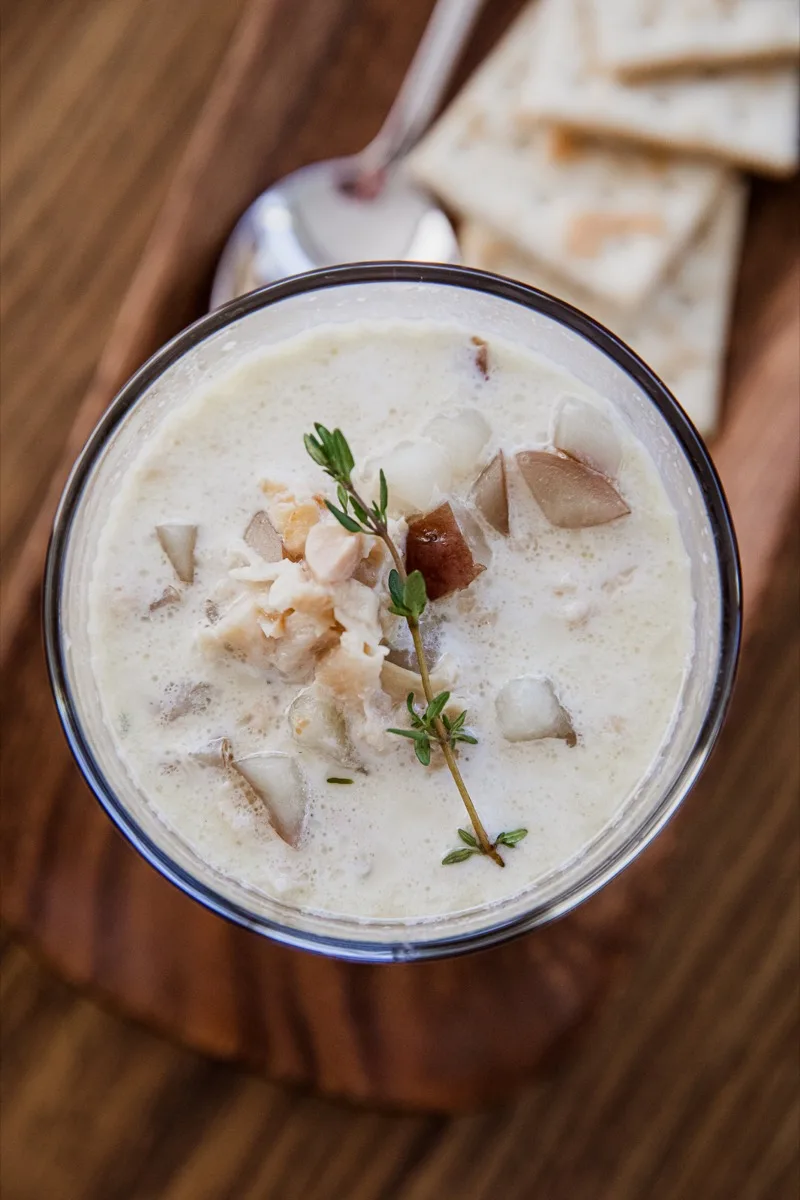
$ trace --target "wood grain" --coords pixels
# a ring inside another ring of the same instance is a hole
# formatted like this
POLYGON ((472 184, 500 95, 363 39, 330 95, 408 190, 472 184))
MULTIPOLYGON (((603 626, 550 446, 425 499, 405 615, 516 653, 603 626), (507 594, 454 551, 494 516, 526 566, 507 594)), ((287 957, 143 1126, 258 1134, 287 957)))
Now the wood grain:
MULTIPOLYGON (((795 637, 791 570, 797 547, 777 546, 781 522, 754 521, 747 575, 763 591, 777 561, 782 568, 769 608, 761 607, 730 725, 713 767, 680 819, 686 848, 662 925, 632 986, 572 1056, 519 1102, 490 1116, 448 1121, 363 1115, 295 1096, 203 1060, 109 1016, 57 984, 16 943, 3 944, 3 1194, 18 1197, 211 1196, 570 1196, 793 1196, 797 1192, 795 1031, 798 916, 792 887, 796 858, 795 637)), ((42 709, 36 621, 29 618, 14 646, 6 698, 16 754, 36 763, 36 787, 8 785, 20 769, 7 770, 3 844, 6 892, 34 924, 43 918, 56 959, 70 929, 95 931, 94 950, 70 965, 76 977, 132 970, 140 987, 165 982, 177 1015, 193 1000, 169 950, 185 940, 203 968, 192 982, 220 1012, 227 1007, 257 1036, 298 1037, 252 1005, 253 963, 220 932, 197 940, 160 891, 143 891, 143 906, 130 915, 134 939, 155 922, 165 924, 163 955, 120 965, 114 902, 131 882, 129 850, 109 849, 106 823, 86 826, 74 796, 51 714, 42 709), (111 900, 108 912, 85 906, 86 875, 111 900), (50 819, 43 842, 37 825, 46 812, 50 819)), ((754 204, 731 363, 732 427, 743 450, 758 446, 763 432, 740 416, 751 397, 767 394, 787 422, 769 447, 772 472, 758 456, 731 455, 727 481, 745 518, 761 511, 771 473, 779 480, 783 506, 792 486, 791 409, 772 400, 796 394, 791 206, 781 189, 764 188, 754 204)), ((283 154, 315 157, 331 95, 337 100, 337 130, 359 130, 349 150, 369 136, 381 115, 347 86, 369 46, 392 44, 394 6, 370 0, 337 36, 348 52, 331 62, 283 154)), ((69 15, 106 39, 114 70, 97 50, 97 76, 119 75, 120 95, 132 86, 130 61, 122 51, 137 5, 68 2, 69 15)), ((55 71, 64 36, 53 31, 49 6, 37 3, 10 9, 15 48, 3 78, 8 92, 21 94, 30 66, 18 51, 43 30, 50 49, 33 51, 40 72, 55 71)), ((167 27, 208 65, 221 47, 195 44, 203 35, 182 6, 163 5, 150 38, 147 82, 136 81, 141 108, 159 123, 161 36, 167 27)), ((41 304, 10 378, 14 385, 39 371, 40 329, 75 319, 37 295, 36 259, 27 278, 22 244, 6 241, 3 253, 19 273, 19 302, 41 304)), ((53 343, 86 373, 99 344, 59 335, 53 343)), ((400 56, 391 69, 372 70, 369 84, 387 105, 404 64, 400 56)), ((31 405, 42 430, 66 432, 69 414, 52 404, 31 405)), ((164 190, 159 172, 142 171, 131 208, 164 190)), ((106 270, 103 241, 84 245, 88 277, 106 270)), ((38 489, 49 474, 28 447, 18 459, 38 489)), ((429 6, 414 2, 408 8, 408 55, 429 6)), ((43 175, 39 192, 17 188, 17 203, 42 204, 50 179, 43 175)), ((109 266, 95 320, 106 320, 114 275, 109 266)), ((101 97, 73 64, 72 93, 101 97)), ((108 112, 96 135, 112 141, 120 131, 108 112)), ((60 95, 41 117, 43 126, 58 126, 60 95)), ((76 202, 70 233, 86 233, 85 216, 76 202)), ((343 992, 322 989, 320 1003, 342 1006, 343 992)), ((124 207, 117 215, 120 242, 130 235, 124 207)), ((459 993, 444 991, 438 1003, 454 1009, 459 993)), ((207 86, 187 65, 186 87, 207 86)), ((94 195, 74 182, 84 206, 94 195)), ((16 457, 15 433, 4 448, 16 457)), ((320 988, 311 970, 302 982, 320 988)))

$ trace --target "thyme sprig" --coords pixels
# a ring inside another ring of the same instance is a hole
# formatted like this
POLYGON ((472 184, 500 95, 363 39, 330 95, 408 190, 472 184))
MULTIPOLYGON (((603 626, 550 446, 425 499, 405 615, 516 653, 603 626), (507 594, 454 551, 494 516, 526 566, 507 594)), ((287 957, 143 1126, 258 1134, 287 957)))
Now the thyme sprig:
POLYGON ((417 759, 425 766, 430 765, 432 745, 439 747, 470 818, 474 833, 459 829, 462 842, 469 838, 464 849, 446 856, 442 863, 462 861, 476 853, 490 857, 500 868, 505 865, 497 846, 513 847, 528 831, 520 830, 502 834, 493 841, 489 838, 461 774, 455 754, 458 742, 476 744, 478 739, 465 730, 466 710, 453 717, 443 712, 450 698, 449 691, 434 695, 419 624, 428 602, 424 578, 419 570, 407 574, 403 559, 388 529, 388 486, 384 471, 379 471, 379 498, 370 505, 359 494, 351 480, 355 462, 348 443, 340 429, 330 430, 318 422, 314 424, 315 434, 304 434, 304 445, 311 458, 335 482, 338 506, 327 500, 326 506, 339 523, 350 532, 368 534, 379 538, 387 548, 394 565, 389 575, 390 611, 406 620, 415 648, 426 704, 424 709, 416 710, 413 692, 406 699, 412 727, 406 730, 390 729, 391 733, 413 740, 417 759))
MULTIPOLYGON (((480 855, 486 853, 472 834, 463 828, 458 828, 458 835, 466 845, 450 852, 442 859, 442 865, 449 865, 462 862, 474 855, 480 855)), ((494 846, 503 845, 512 848, 528 834, 528 829, 521 828, 516 830, 500 833, 495 840, 494 846)))
POLYGON ((443 711, 450 698, 450 691, 444 691, 435 696, 423 711, 417 711, 414 704, 414 693, 409 693, 406 701, 411 723, 411 729, 388 728, 387 732, 414 740, 416 756, 422 765, 429 766, 431 759, 431 742, 442 744, 436 725, 437 718, 441 718, 441 722, 445 729, 446 739, 451 747, 460 742, 477 744, 478 739, 463 730, 467 714, 465 710, 452 719, 443 711))

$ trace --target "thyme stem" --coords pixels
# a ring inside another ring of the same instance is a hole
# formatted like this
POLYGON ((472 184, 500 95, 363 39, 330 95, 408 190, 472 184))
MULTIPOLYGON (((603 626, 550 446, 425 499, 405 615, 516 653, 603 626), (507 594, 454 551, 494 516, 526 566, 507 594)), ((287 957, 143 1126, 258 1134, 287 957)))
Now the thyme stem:
MULTIPOLYGON (((389 609, 406 620, 415 648, 422 686, 427 706, 422 714, 415 709, 413 691, 406 698, 412 727, 388 731, 414 741, 416 756, 425 767, 430 764, 431 742, 438 744, 469 817, 475 836, 463 829, 458 830, 463 846, 449 853, 442 860, 443 865, 462 861, 474 854, 485 855, 502 868, 506 865, 497 848, 501 845, 513 847, 528 833, 525 829, 502 832, 492 841, 487 834, 460 771, 454 751, 457 741, 475 744, 477 739, 463 729, 466 711, 451 719, 443 712, 449 698, 449 691, 434 695, 418 619, 427 605, 425 581, 419 570, 408 575, 404 561, 389 531, 387 518, 388 486, 383 469, 379 473, 379 499, 369 506, 352 485, 351 474, 355 466, 352 452, 341 429, 330 430, 315 422, 316 435, 304 434, 304 444, 309 455, 336 483, 339 507, 326 499, 326 506, 343 527, 353 533, 364 532, 378 537, 387 548, 394 565, 388 580, 392 603, 389 609)), ((351 782, 331 778, 330 782, 351 782)))
MULTIPOLYGON (((466 809, 482 851, 500 867, 505 867, 504 860, 490 839, 480 818, 457 763, 447 731, 440 716, 433 723, 446 763, 466 809)), ((352 484, 345 483, 345 490, 368 515, 368 524, 375 536, 379 537, 387 548, 402 582, 407 580, 405 564, 388 530, 386 523, 375 518, 352 484)), ((406 617, 407 624, 413 640, 426 701, 430 704, 435 699, 418 620, 406 617)))

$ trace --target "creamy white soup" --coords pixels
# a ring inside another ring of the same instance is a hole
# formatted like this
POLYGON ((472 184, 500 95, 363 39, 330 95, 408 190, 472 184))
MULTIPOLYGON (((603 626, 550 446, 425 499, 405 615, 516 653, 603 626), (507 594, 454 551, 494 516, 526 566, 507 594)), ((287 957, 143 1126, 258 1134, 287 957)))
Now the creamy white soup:
POLYGON ((631 801, 669 736, 693 650, 693 601, 688 560, 677 521, 652 459, 608 401, 542 357, 451 324, 365 323, 322 327, 240 363, 222 383, 188 396, 145 443, 110 502, 91 581, 89 642, 104 715, 130 777, 160 818, 215 869, 286 904, 359 919, 436 917, 503 900, 572 859, 631 801), (316 424, 344 431, 355 461, 352 484, 366 503, 380 502, 379 470, 388 486, 387 532, 405 564, 422 570, 431 597, 419 621, 434 689, 451 693, 443 713, 474 741, 454 744, 457 764, 488 835, 527 830, 514 845, 498 845, 504 868, 479 852, 442 865, 475 835, 439 743, 432 739, 429 766, 418 760, 415 740, 388 731, 410 729, 407 695, 421 714, 426 704, 407 622, 389 611, 390 555, 380 538, 343 528, 324 503, 338 504, 336 486, 303 446, 316 424))

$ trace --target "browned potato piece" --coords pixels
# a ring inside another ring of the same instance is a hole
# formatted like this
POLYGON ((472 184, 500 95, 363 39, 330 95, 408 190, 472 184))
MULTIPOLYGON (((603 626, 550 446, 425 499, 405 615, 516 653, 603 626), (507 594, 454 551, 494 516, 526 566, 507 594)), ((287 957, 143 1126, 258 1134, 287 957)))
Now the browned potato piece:
POLYGON ((244 542, 267 562, 281 561, 283 550, 281 538, 264 511, 258 511, 253 516, 244 534, 244 542))
POLYGON ((450 504, 445 501, 431 512, 409 520, 406 548, 406 565, 409 573, 419 569, 425 579, 428 598, 434 600, 469 586, 485 568, 476 558, 450 504))
POLYGON ((188 584, 193 582, 195 566, 194 555, 197 533, 197 526, 187 524, 171 523, 157 526, 156 533, 160 544, 181 582, 188 584))
POLYGON ((554 525, 564 528, 583 528, 607 523, 629 513, 629 507, 606 477, 582 463, 559 453, 540 451, 522 451, 515 456, 526 484, 548 520, 554 525))
POLYGON ((500 450, 481 473, 474 486, 473 497, 477 509, 488 523, 504 536, 508 536, 510 531, 509 520, 509 507, 504 454, 500 450))

